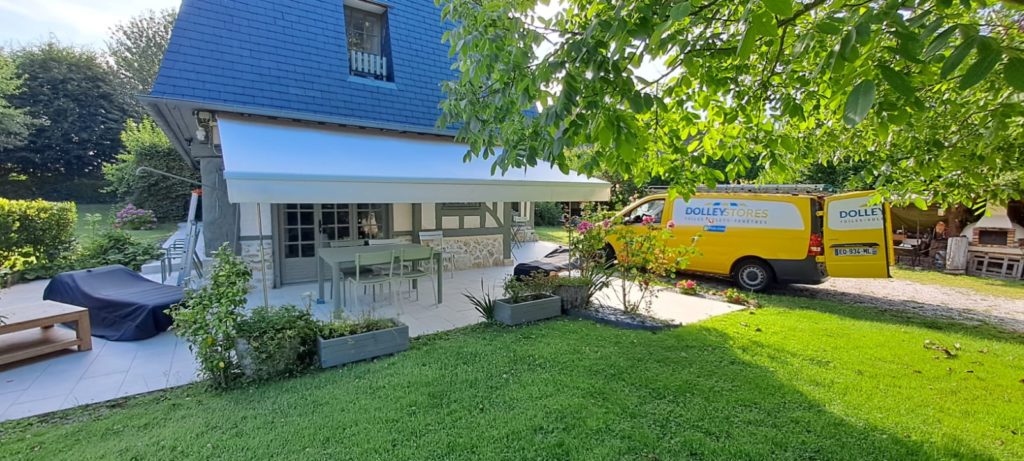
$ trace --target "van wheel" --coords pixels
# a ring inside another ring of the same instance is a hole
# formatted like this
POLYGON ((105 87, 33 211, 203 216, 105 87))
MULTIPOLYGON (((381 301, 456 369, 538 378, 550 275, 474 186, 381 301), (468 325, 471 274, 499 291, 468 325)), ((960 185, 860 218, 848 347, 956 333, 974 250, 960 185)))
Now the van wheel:
POLYGON ((736 264, 733 274, 734 282, 745 290, 760 292, 768 288, 774 282, 774 274, 770 266, 766 263, 760 260, 754 259, 746 259, 736 264))

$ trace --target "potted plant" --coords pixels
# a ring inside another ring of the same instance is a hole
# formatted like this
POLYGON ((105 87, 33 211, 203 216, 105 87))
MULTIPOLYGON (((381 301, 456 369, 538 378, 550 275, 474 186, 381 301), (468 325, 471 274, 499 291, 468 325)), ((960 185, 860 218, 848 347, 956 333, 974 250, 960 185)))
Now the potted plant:
POLYGON ((558 316, 561 314, 561 298, 550 293, 551 284, 546 274, 539 273, 520 279, 513 277, 507 279, 504 287, 506 298, 494 300, 494 320, 507 325, 516 325, 558 316))
POLYGON ((396 319, 379 319, 368 317, 356 320, 337 320, 321 323, 318 328, 317 351, 321 368, 327 368, 397 353, 409 349, 409 327, 396 319))

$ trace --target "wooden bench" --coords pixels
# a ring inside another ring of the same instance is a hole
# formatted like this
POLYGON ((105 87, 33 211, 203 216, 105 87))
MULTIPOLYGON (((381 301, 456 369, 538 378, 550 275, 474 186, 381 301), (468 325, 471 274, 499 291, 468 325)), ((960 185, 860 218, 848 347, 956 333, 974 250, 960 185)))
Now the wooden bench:
POLYGON ((87 351, 92 349, 91 332, 88 309, 52 301, 40 301, 35 303, 1 307, 0 311, 4 324, 0 326, 0 365, 18 361, 77 346, 78 351, 87 351), (75 331, 53 328, 58 323, 75 323, 75 331))

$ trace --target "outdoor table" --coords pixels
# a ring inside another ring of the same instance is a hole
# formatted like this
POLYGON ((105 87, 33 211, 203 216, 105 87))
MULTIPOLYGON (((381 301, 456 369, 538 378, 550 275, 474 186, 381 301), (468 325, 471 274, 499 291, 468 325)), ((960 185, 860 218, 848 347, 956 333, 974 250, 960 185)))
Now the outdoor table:
POLYGON ((0 328, 0 353, 0 365, 6 364, 73 347, 81 351, 91 350, 92 344, 89 314, 87 309, 58 302, 41 300, 27 304, 0 308, 0 313, 4 318, 4 323, 0 328), (73 333, 53 328, 58 323, 70 323, 75 325, 73 333), (25 330, 42 329, 34 334, 25 330))
MULTIPOLYGON (((346 263, 354 264, 357 254, 364 253, 372 253, 384 251, 394 251, 397 259, 400 250, 418 248, 424 245, 410 243, 404 244, 344 247, 334 248, 320 248, 317 264, 318 303, 324 303, 324 278, 321 264, 325 264, 331 268, 333 306, 337 309, 342 307, 345 301, 342 293, 341 266, 346 263)), ((437 301, 439 305, 442 301, 443 276, 442 252, 434 250, 433 255, 437 287, 437 301)))

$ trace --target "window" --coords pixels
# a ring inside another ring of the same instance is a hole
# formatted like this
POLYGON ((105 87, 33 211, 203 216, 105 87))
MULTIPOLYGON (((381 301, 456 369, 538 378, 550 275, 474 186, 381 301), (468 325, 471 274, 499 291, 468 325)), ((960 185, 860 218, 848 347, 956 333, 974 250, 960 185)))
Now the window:
POLYGON ((629 213, 625 221, 626 224, 639 224, 643 222, 644 217, 650 216, 654 219, 653 223, 661 223, 665 200, 661 199, 645 202, 634 209, 629 213))
POLYGON ((453 202, 449 203, 442 203, 441 206, 442 211, 480 211, 481 207, 483 206, 483 202, 453 202))
POLYGON ((390 80, 388 69, 390 51, 387 42, 387 31, 386 8, 372 3, 355 0, 345 0, 344 14, 349 54, 350 74, 357 76, 382 80, 390 80))
POLYGON ((386 204, 321 204, 321 238, 325 241, 362 240, 386 237, 389 233, 387 218, 389 214, 386 204))
POLYGON ((381 55, 382 43, 383 15, 347 6, 346 5, 345 10, 348 46, 350 51, 359 51, 376 55, 381 55))

